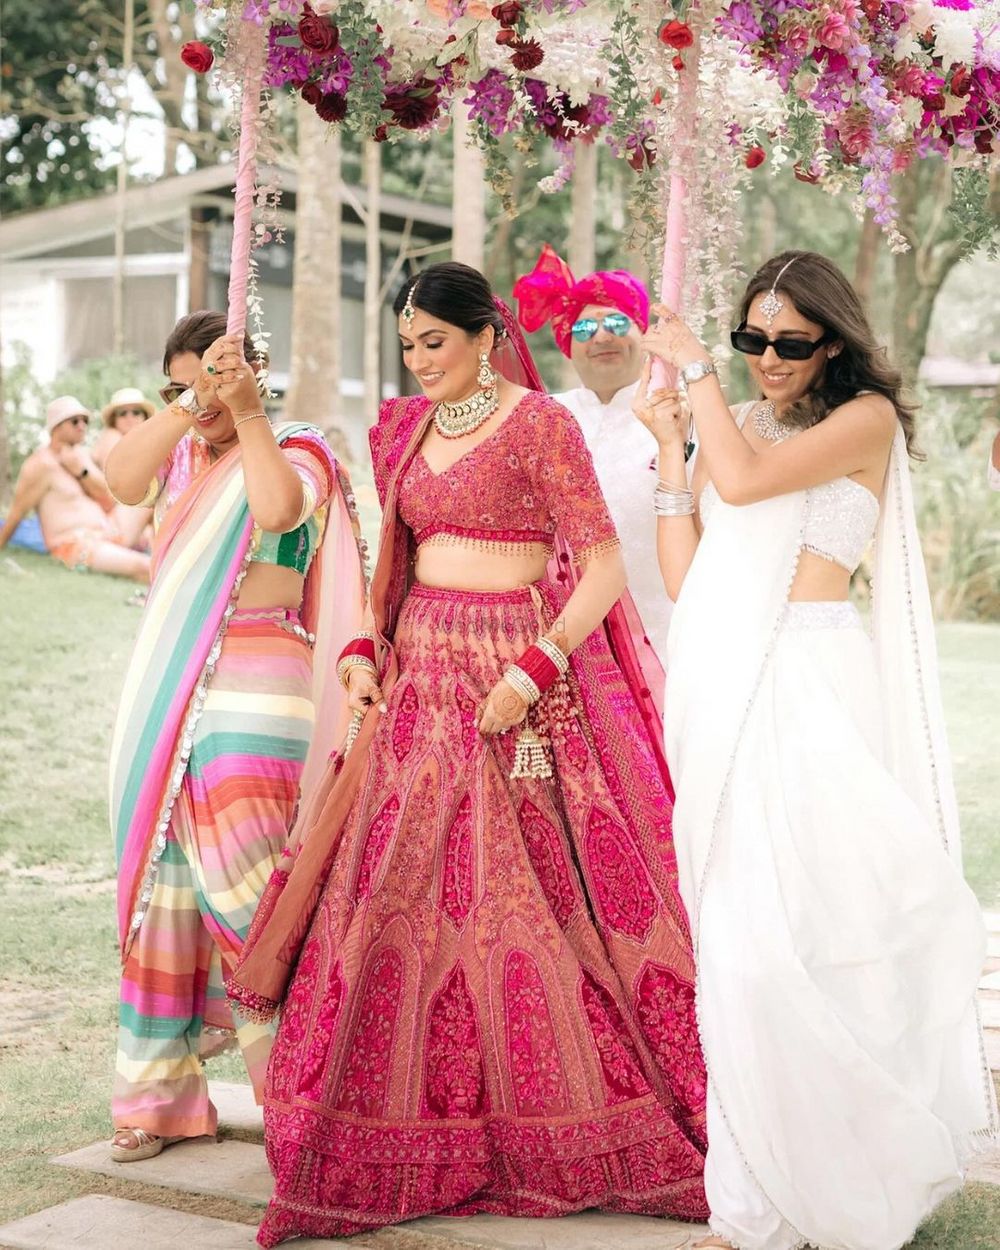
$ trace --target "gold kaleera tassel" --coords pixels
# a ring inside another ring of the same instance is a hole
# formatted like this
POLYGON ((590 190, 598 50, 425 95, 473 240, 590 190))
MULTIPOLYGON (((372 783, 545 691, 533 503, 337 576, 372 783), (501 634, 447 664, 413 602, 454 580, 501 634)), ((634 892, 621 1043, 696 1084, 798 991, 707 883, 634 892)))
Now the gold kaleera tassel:
POLYGON ((552 767, 544 745, 537 732, 526 723, 517 735, 514 762, 510 775, 511 779, 550 779, 553 775, 552 767))

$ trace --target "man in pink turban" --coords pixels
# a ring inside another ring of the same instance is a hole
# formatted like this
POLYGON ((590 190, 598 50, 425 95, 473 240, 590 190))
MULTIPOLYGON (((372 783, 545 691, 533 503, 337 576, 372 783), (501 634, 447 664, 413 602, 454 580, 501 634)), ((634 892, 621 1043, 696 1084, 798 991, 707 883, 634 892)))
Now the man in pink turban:
POLYGON ((582 385, 554 396, 576 416, 594 461, 596 472, 621 538, 630 588, 647 634, 662 663, 666 662, 666 637, 671 607, 659 572, 650 504, 656 480, 655 464, 657 449, 654 437, 632 414, 632 401, 638 387, 643 360, 641 337, 648 325, 650 299, 644 283, 626 270, 596 271, 577 281, 566 263, 546 243, 532 272, 519 278, 513 289, 521 325, 530 333, 550 322, 558 348, 572 361, 582 385))

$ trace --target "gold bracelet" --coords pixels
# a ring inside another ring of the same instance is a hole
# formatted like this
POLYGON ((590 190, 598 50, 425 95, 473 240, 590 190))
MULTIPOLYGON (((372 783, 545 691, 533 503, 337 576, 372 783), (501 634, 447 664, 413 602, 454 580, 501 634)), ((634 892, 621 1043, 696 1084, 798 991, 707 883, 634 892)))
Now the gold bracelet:
POLYGON ((260 418, 267 419, 267 414, 261 411, 245 415, 234 421, 234 430, 242 424, 248 421, 260 418))

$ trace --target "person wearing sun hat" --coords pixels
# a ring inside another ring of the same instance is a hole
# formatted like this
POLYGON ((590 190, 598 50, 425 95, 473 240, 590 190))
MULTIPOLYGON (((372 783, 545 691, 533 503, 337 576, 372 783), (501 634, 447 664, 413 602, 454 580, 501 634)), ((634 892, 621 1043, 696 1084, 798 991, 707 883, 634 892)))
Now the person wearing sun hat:
POLYGON ((11 506, 0 532, 0 549, 5 546, 24 517, 37 508, 44 541, 51 555, 73 570, 91 570, 128 577, 145 584, 149 575, 149 556, 129 549, 112 514, 116 506, 103 475, 84 445, 90 418, 89 410, 76 398, 65 394, 50 402, 45 416, 49 442, 26 458, 17 479, 11 506))
POLYGON ((655 531, 648 521, 649 502, 656 484, 656 440, 633 418, 632 403, 638 387, 643 362, 642 335, 648 327, 650 299, 643 281, 626 270, 598 270, 577 280, 567 265, 547 243, 531 272, 519 278, 513 289, 521 325, 531 333, 550 323, 557 347, 572 362, 582 385, 552 396, 572 412, 581 428, 596 469, 597 476, 621 539, 630 589, 647 637, 664 666, 671 605, 664 592, 655 549, 655 531))
POLYGON ((95 463, 102 468, 111 449, 134 427, 150 417, 156 410, 156 406, 146 398, 141 390, 135 387, 126 387, 116 390, 101 411, 102 429, 91 451, 95 463))

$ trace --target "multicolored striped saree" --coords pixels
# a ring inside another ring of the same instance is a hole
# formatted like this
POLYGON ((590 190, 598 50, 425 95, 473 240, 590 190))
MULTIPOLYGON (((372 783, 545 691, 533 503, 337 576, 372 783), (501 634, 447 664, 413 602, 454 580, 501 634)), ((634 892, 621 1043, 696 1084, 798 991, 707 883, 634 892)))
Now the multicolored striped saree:
POLYGON ((123 963, 113 1109, 115 1126, 175 1137, 213 1133, 217 1123, 200 1059, 204 1026, 234 1027, 256 1095, 260 1097, 274 1030, 232 1014, 222 994, 222 981, 233 969, 263 890, 286 843, 302 786, 323 769, 346 727, 346 704, 335 674, 335 657, 360 624, 364 598, 363 558, 349 483, 317 429, 293 422, 275 429, 278 442, 314 467, 321 481, 326 533, 307 573, 301 610, 237 608, 238 594, 252 555, 254 525, 247 502, 239 448, 212 464, 196 441, 182 439, 165 467, 159 506, 163 511, 154 557, 152 589, 128 673, 114 734, 111 775, 111 808, 119 865, 118 915, 123 963))

